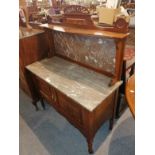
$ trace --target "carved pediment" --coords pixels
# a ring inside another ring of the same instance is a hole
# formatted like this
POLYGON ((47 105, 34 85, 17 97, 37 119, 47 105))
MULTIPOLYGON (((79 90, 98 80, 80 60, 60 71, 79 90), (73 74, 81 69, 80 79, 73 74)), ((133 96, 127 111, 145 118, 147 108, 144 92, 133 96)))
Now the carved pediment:
POLYGON ((89 11, 88 8, 84 7, 85 6, 75 5, 70 5, 66 7, 65 6, 64 11, 63 24, 67 25, 78 26, 78 27, 82 26, 82 28, 94 27, 94 25, 91 19, 91 16, 89 11))
POLYGON ((88 9, 86 7, 78 5, 71 5, 67 6, 64 10, 64 14, 79 14, 88 15, 90 13, 88 9))

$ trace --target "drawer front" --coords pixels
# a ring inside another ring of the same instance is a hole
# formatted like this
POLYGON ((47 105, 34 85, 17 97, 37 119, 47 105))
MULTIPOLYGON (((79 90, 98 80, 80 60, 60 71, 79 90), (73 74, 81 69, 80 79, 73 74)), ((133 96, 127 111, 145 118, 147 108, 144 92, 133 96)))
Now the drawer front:
POLYGON ((76 123, 80 126, 82 125, 82 110, 80 106, 81 105, 79 105, 75 102, 67 97, 61 93, 60 92, 58 93, 59 105, 61 109, 70 120, 71 121, 75 122, 76 123))

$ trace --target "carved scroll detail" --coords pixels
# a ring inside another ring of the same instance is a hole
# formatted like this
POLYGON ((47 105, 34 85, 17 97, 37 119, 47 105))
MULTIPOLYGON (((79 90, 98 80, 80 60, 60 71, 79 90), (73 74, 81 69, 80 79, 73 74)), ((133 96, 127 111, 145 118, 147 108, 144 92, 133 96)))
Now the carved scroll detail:
POLYGON ((69 5, 71 6, 67 6, 64 10, 64 14, 89 14, 89 11, 86 7, 78 5, 69 5))

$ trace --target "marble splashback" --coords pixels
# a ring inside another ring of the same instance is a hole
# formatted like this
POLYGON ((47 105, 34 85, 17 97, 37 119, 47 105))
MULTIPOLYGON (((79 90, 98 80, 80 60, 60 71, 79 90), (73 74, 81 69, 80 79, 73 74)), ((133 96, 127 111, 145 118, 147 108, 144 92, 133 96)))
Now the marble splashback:
POLYGON ((115 57, 116 49, 114 40, 112 39, 96 36, 85 36, 74 34, 65 33, 61 32, 54 31, 54 36, 55 50, 56 54, 58 54, 64 56, 81 63, 91 66, 95 68, 100 68, 98 69, 103 70, 111 73, 114 74, 115 70, 115 57))

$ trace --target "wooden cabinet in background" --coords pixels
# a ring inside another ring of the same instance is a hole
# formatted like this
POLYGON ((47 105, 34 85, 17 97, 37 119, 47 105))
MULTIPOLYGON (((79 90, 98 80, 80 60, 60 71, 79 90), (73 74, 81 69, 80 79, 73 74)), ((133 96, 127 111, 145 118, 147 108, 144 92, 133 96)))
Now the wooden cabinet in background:
POLYGON ((48 43, 45 32, 42 30, 33 29, 31 30, 27 30, 26 28, 22 28, 20 29, 19 48, 19 74, 20 88, 25 92, 32 98, 34 96, 30 90, 30 89, 27 83, 26 76, 26 71, 25 66, 26 66, 34 62, 42 59, 46 57, 48 57, 49 49, 48 43))

